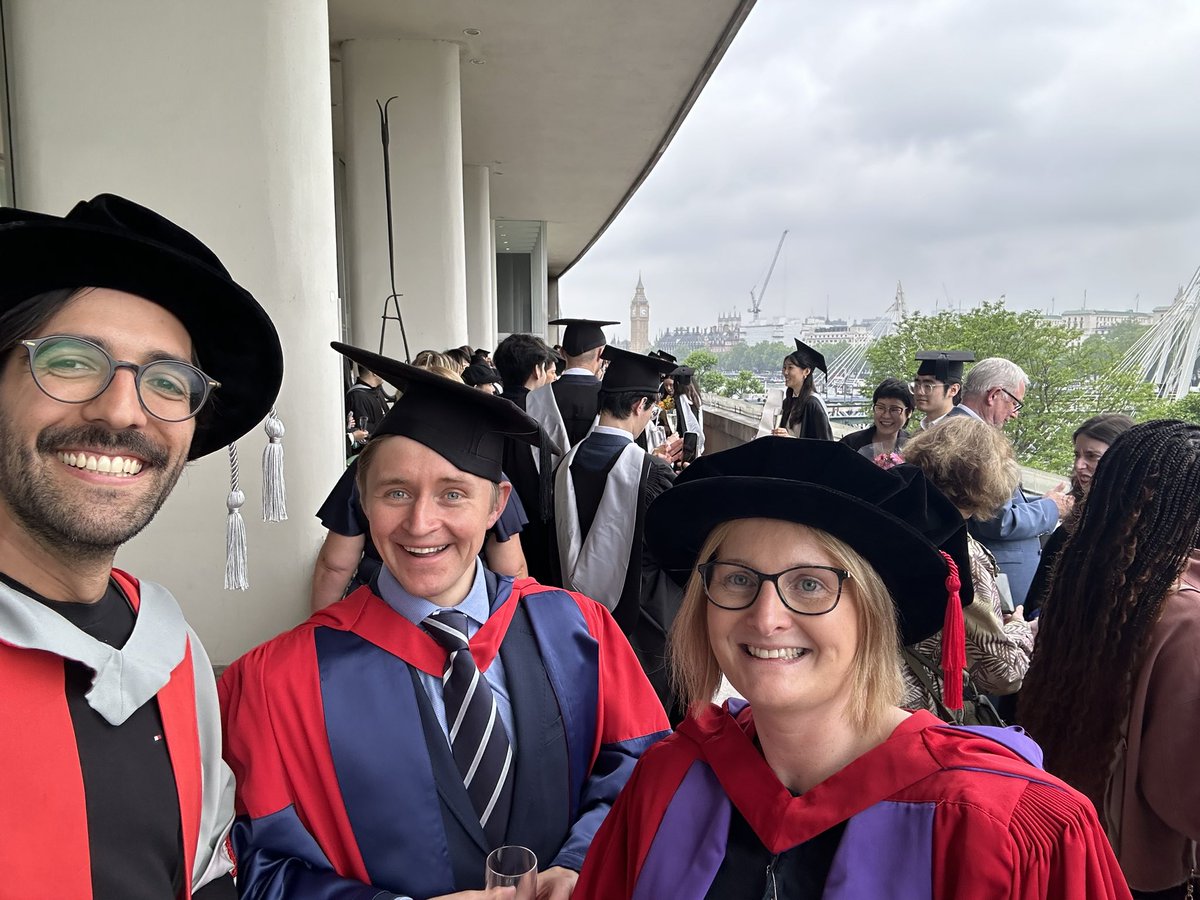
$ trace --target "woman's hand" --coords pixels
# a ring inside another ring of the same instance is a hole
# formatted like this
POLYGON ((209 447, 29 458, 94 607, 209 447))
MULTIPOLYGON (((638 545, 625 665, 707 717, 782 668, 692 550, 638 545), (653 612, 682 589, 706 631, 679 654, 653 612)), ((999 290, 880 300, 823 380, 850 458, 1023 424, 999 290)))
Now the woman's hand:
POLYGON ((1012 612, 1004 614, 1004 620, 1005 624, 1015 621, 1020 622, 1025 622, 1023 615, 1023 605, 1018 605, 1012 612))
POLYGON ((793 437, 790 431, 785 428, 781 427, 777 427, 772 430, 771 434, 774 436, 793 437))

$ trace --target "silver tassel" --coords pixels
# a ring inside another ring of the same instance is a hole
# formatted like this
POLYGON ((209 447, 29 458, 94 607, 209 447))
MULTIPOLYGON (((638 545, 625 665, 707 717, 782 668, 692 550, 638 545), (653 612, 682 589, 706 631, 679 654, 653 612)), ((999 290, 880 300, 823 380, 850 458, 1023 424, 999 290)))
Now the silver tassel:
POLYGON ((282 440, 285 433, 284 425, 273 407, 264 424, 264 429, 268 437, 268 443, 265 447, 262 462, 263 477, 262 498, 262 508, 263 520, 267 522, 279 522, 287 519, 286 504, 286 491, 284 477, 284 458, 282 440))
POLYGON ((231 474, 231 489, 227 499, 228 518, 227 525, 227 549, 224 588, 228 590, 247 590, 249 586, 248 576, 247 539, 245 525, 240 510, 245 501, 245 494, 240 490, 238 457, 236 444, 230 444, 229 451, 231 474))

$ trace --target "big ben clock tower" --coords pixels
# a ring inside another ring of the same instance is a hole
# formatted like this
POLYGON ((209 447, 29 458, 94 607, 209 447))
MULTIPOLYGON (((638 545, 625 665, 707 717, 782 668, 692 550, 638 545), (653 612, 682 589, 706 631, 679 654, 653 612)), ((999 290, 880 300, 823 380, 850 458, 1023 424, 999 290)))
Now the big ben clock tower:
POLYGON ((640 273, 630 308, 630 315, 631 331, 630 348, 633 353, 645 353, 649 348, 649 320, 650 310, 648 301, 646 297, 640 273))

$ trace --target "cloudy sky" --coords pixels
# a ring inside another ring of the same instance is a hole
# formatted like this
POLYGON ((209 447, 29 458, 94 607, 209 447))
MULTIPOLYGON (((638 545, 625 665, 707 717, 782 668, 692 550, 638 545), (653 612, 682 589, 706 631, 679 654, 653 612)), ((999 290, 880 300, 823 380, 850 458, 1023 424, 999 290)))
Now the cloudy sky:
POLYGON ((626 319, 639 269, 651 303, 651 334, 669 325, 710 325, 718 312, 748 305, 750 288, 762 279, 783 228, 790 231, 762 308, 765 316, 831 314, 854 318, 881 314, 901 281, 911 308, 972 304, 1005 295, 1011 307, 1054 309, 1088 308, 1123 309, 1167 304, 1200 263, 1200 3, 1190 0, 848 0, 760 0, 662 161, 605 236, 560 283, 564 314, 626 319))

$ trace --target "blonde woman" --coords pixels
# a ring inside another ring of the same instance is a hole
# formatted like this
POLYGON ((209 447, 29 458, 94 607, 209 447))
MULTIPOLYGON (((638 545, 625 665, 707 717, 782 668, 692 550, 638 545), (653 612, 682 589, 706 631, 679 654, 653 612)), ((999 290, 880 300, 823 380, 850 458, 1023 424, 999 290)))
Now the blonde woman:
MULTIPOLYGON (((1003 433, 982 421, 963 416, 947 418, 936 427, 921 432, 908 442, 903 453, 907 462, 921 469, 927 479, 953 503, 965 520, 989 521, 1011 498, 1021 476, 1012 446, 1003 433)), ((1021 606, 1005 611, 998 582, 999 570, 993 555, 968 533, 971 578, 974 586, 974 600, 964 611, 967 668, 977 690, 1002 696, 1018 691, 1029 666, 1034 640, 1031 624, 1024 619, 1021 606)), ((932 679, 934 692, 909 664, 904 669, 906 683, 905 708, 937 709, 944 687, 935 671, 929 671, 918 660, 939 660, 942 652, 942 637, 939 633, 913 647, 924 676, 932 679)))
POLYGON ((903 711, 899 648, 943 629, 961 638, 962 619, 956 565, 968 566, 962 516, 915 468, 884 470, 839 443, 769 437, 698 460, 649 508, 646 531, 663 568, 679 570, 687 591, 671 634, 674 675, 691 714, 676 733, 647 751, 590 848, 573 899, 651 898, 736 900, 881 897, 992 898, 1129 898, 1118 868, 1089 801, 1036 766, 1038 747, 1018 732, 985 728, 968 731, 944 724, 927 712, 903 711), (745 699, 717 708, 709 702, 723 674, 745 699))

